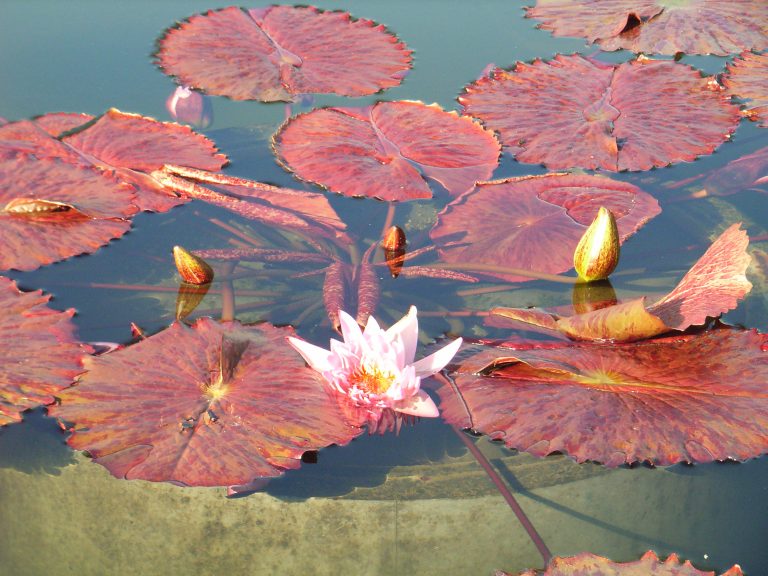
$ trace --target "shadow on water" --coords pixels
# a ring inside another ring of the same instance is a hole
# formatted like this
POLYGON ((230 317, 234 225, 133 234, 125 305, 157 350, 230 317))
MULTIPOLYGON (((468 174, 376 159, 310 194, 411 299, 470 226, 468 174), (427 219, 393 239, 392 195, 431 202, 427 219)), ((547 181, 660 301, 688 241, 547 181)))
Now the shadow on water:
POLYGON ((42 407, 32 411, 24 412, 24 421, 0 429, 0 468, 7 468, 14 469, 27 474, 34 474, 43 473, 51 475, 59 475, 62 468, 75 463, 74 453, 65 443, 65 435, 55 420, 46 416, 42 407))

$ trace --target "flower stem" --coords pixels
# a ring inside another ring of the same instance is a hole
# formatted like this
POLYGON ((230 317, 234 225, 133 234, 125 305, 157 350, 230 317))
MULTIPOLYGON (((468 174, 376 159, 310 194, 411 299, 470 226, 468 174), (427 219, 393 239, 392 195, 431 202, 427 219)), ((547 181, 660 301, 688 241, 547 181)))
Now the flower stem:
POLYGON ((553 556, 540 535, 537 531, 528 517, 507 486, 488 460, 471 439, 465 433, 455 426, 451 426, 454 431, 473 455, 489 477, 506 501, 543 558, 545 566, 553 556))

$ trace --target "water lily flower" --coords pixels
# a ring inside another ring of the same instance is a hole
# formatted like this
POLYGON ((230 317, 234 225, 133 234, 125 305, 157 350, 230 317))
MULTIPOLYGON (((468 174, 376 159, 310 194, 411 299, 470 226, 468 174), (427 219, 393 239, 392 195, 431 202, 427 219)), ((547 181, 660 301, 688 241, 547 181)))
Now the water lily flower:
POLYGON ((390 409, 399 415, 434 417, 440 415, 434 401, 420 387, 421 379, 441 371, 455 355, 462 343, 460 337, 431 355, 414 362, 418 337, 417 309, 412 305, 408 314, 388 329, 383 330, 371 315, 363 331, 350 315, 341 310, 339 315, 343 342, 334 339, 330 340, 330 351, 297 338, 289 337, 288 341, 303 357, 310 367, 321 374, 333 390, 350 398, 355 405, 367 410, 369 423, 374 427, 390 409))

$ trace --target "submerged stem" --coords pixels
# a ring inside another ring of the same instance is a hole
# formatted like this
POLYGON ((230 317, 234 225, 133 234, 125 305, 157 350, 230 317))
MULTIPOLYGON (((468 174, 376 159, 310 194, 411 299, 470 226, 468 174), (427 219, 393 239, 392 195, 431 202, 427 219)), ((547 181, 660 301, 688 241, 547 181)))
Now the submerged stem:
POLYGON ((481 272, 491 272, 501 274, 507 274, 567 284, 575 284, 579 279, 575 277, 570 277, 516 268, 504 267, 490 264, 474 263, 435 263, 430 265, 431 267, 449 270, 461 270, 481 272))

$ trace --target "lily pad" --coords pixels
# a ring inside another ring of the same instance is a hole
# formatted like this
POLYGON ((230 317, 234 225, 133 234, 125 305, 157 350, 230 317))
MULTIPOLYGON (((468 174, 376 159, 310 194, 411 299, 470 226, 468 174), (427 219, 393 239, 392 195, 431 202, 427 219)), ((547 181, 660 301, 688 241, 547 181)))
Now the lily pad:
POLYGON ((454 112, 445 112, 439 106, 407 101, 394 102, 382 102, 367 108, 329 108, 316 110, 296 117, 287 122, 274 137, 275 151, 283 165, 297 176, 347 196, 375 197, 384 200, 407 200, 432 197, 432 192, 422 176, 438 181, 454 196, 472 188, 476 181, 488 178, 497 166, 500 146, 493 134, 469 119, 460 117, 454 112))
MULTIPOLYGON (((518 576, 575 576, 579 575, 602 576, 715 576, 715 572, 698 570, 688 561, 681 561, 676 554, 672 554, 663 561, 652 551, 647 551, 640 560, 624 563, 617 563, 606 558, 589 553, 583 553, 569 557, 555 557, 551 559, 544 571, 530 570, 519 573, 518 576)), ((743 572, 737 564, 719 576, 742 576, 743 572)), ((496 576, 512 576, 505 572, 497 571, 496 576)))
POLYGON ((168 74, 176 77, 180 84, 238 100, 291 101, 298 95, 309 93, 330 93, 348 96, 368 95, 399 84, 411 65, 411 51, 384 27, 366 19, 354 19, 346 12, 322 11, 310 6, 278 6, 247 10, 234 6, 196 15, 168 30, 159 41, 157 64, 168 74))
POLYGON ((89 360, 88 371, 74 387, 61 395, 62 404, 51 409, 51 414, 61 420, 74 423, 68 443, 75 449, 85 450, 116 477, 171 482, 192 486, 225 486, 250 484, 255 478, 278 476, 286 469, 299 468, 302 453, 333 444, 346 444, 362 430, 344 416, 343 409, 322 382, 285 341, 294 331, 269 325, 245 326, 238 323, 219 323, 203 317, 192 328, 177 322, 160 333, 127 348, 89 360))
POLYGON ((639 59, 615 65, 576 55, 559 55, 549 62, 537 60, 530 64, 518 62, 512 70, 495 69, 490 77, 484 77, 467 86, 459 98, 464 114, 481 119, 486 127, 498 132, 506 149, 521 162, 541 163, 552 169, 579 167, 587 169, 622 170, 645 170, 695 158, 710 153, 734 132, 739 120, 739 112, 713 79, 704 77, 694 68, 671 61, 639 59))
POLYGON ((683 2, 673 2, 661 0, 538 0, 536 6, 527 9, 527 16, 542 20, 541 28, 552 31, 555 36, 584 36, 590 42, 597 42, 604 51, 624 49, 639 53, 672 55, 681 52, 688 54, 711 54, 723 56, 749 49, 760 49, 768 47, 768 6, 763 0, 687 0, 683 2))
MULTIPOLYGON (((768 54, 758 54, 746 52, 727 65, 727 71, 723 78, 723 82, 728 92, 733 95, 746 101, 747 105, 746 113, 748 117, 760 121, 760 127, 768 127, 768 54)), ((764 8, 768 13, 768 4, 764 8)))
POLYGON ((71 309, 61 312, 47 307, 50 296, 43 296, 41 291, 21 292, 12 280, 0 276, 0 334, 3 344, 0 351, 0 426, 22 420, 21 413, 28 409, 53 403, 57 393, 71 385, 77 375, 83 372, 82 357, 90 351, 88 347, 78 343, 75 337, 75 328, 71 320, 75 310, 71 309))
POLYGON ((136 211, 133 188, 95 169, 52 159, 38 159, 30 155, 17 153, 0 153, 0 207, 0 241, 4 247, 0 254, 0 269, 30 270, 80 254, 93 252, 113 239, 120 237, 130 229, 130 218, 136 211))
POLYGON ((644 461, 664 466, 680 462, 709 462, 715 460, 744 460, 768 453, 768 356, 765 351, 768 337, 753 331, 719 329, 695 335, 677 336, 629 344, 557 344, 511 348, 476 346, 478 353, 468 359, 455 371, 455 389, 445 384, 440 391, 442 415, 449 423, 503 440, 508 447, 543 456, 557 451, 567 453, 578 462, 597 461, 610 467, 644 461))
POLYGON ((569 174, 546 174, 479 183, 476 188, 453 201, 439 214, 437 223, 429 234, 438 246, 442 260, 452 263, 478 263, 488 265, 482 273, 514 282, 529 280, 531 276, 523 276, 510 269, 555 274, 565 272, 573 267, 573 253, 582 235, 602 205, 611 210, 616 218, 622 242, 660 212, 659 205, 653 197, 631 184, 600 176, 569 174))

